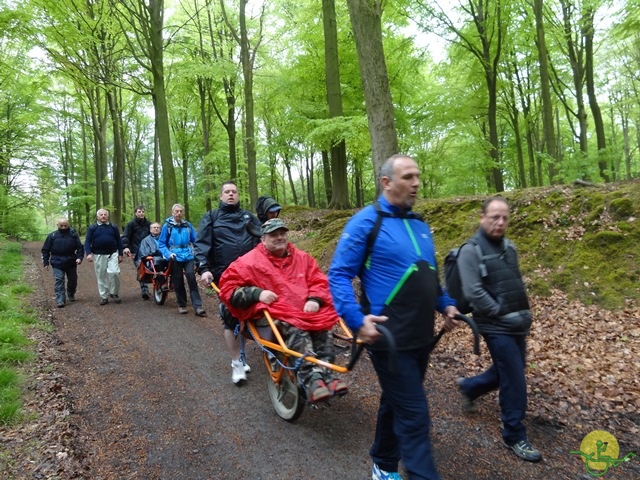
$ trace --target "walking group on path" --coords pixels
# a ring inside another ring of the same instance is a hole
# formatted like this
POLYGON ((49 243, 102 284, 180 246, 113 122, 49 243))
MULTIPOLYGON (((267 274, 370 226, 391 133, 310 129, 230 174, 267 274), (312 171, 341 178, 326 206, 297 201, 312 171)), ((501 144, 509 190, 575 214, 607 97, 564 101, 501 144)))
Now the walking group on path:
MULTIPOLYGON (((171 265, 171 279, 180 314, 187 313, 187 284, 192 308, 197 316, 205 316, 196 274, 205 287, 213 282, 220 287, 219 315, 224 327, 224 340, 231 358, 231 381, 238 386, 245 382, 250 368, 243 355, 239 333, 245 321, 259 318, 266 309, 275 320, 289 348, 302 352, 313 352, 320 359, 332 362, 335 354, 330 331, 340 316, 365 345, 382 389, 372 449, 372 480, 401 479, 399 463, 403 465, 409 479, 440 479, 432 454, 429 408, 424 383, 434 331, 435 311, 442 313, 447 332, 459 326, 457 303, 440 283, 430 226, 413 210, 421 184, 418 164, 408 155, 394 155, 383 164, 379 177, 381 195, 375 203, 360 210, 346 223, 326 276, 313 258, 288 242, 288 227, 279 216, 282 207, 271 196, 260 197, 256 206, 257 217, 240 207, 237 185, 231 181, 221 184, 219 206, 204 215, 197 229, 183 217, 184 207, 177 203, 163 225, 147 221, 144 206, 135 207, 135 217, 126 225, 122 237, 104 208, 97 211, 95 223, 88 228, 84 245, 65 217, 58 220, 57 230, 48 235, 42 249, 43 266, 54 269, 56 304, 61 308, 75 300, 78 267, 85 257, 93 263, 97 279, 100 305, 121 302, 119 275, 124 253, 137 264, 151 256, 157 264, 171 265), (395 369, 390 368, 390 349, 376 325, 384 325, 396 339, 395 369), (354 291, 353 278, 359 277, 363 294, 354 291)), ((526 340, 531 324, 531 312, 514 245, 505 235, 510 219, 510 207, 502 196, 493 196, 483 201, 477 233, 461 248, 457 261, 462 291, 491 355, 492 365, 481 375, 456 380, 465 412, 474 412, 478 398, 498 389, 504 445, 520 458, 534 463, 543 457, 530 443, 523 423, 527 409, 526 364, 526 340)), ((311 403, 321 402, 348 392, 347 383, 322 367, 306 363, 297 373, 311 403)), ((149 299, 148 284, 140 282, 141 298, 149 299)))

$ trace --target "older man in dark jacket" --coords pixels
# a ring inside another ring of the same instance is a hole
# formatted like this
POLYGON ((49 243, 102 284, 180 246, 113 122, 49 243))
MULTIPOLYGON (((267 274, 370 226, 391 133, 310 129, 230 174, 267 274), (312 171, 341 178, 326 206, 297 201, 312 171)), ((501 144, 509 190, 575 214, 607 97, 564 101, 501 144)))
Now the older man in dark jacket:
POLYGON ((75 295, 77 287, 77 265, 81 264, 84 257, 84 253, 83 246, 79 237, 75 230, 71 228, 68 219, 64 218, 60 218, 57 223, 57 229, 48 235, 41 250, 43 266, 47 270, 51 264, 55 281, 54 287, 56 298, 57 308, 64 308, 67 299, 71 302, 75 302, 75 295), (65 274, 67 279, 67 284, 65 290, 65 274))

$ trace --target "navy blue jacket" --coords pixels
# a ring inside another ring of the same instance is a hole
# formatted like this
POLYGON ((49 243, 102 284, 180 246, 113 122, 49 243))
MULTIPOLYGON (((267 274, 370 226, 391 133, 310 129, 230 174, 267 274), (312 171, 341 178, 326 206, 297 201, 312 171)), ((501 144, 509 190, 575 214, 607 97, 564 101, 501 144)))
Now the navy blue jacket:
POLYGON ((43 266, 51 265, 54 268, 63 269, 76 266, 76 259, 82 260, 84 257, 84 250, 80 239, 77 233, 73 228, 61 230, 59 229, 52 232, 48 235, 41 250, 43 266))
POLYGON ((86 255, 93 254, 110 255, 118 251, 118 256, 122 256, 123 247, 119 231, 117 226, 110 223, 104 224, 97 222, 89 227, 86 234, 84 247, 86 255))

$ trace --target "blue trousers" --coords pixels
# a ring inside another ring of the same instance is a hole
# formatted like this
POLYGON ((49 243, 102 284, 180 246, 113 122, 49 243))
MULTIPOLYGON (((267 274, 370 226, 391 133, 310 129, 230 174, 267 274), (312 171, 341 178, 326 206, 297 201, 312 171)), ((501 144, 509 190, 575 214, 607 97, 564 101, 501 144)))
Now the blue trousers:
POLYGON ((492 358, 493 363, 490 368, 481 374, 464 380, 461 387, 465 394, 473 399, 499 388, 499 402, 503 427, 502 434, 505 444, 510 445, 527 438, 526 429, 523 423, 527 407, 527 389, 525 375, 526 335, 519 336, 500 334, 485 334, 484 337, 492 358))
POLYGON ((78 276, 77 275, 77 268, 75 264, 72 267, 60 268, 52 267, 54 279, 54 289, 57 303, 65 303, 66 299, 65 288, 65 274, 67 279, 66 291, 70 297, 76 294, 78 276))
POLYGON ((428 350, 424 348, 396 352, 395 371, 389 372, 389 357, 388 352, 370 350, 369 354, 377 374, 382 391, 378 413, 375 437, 370 452, 373 461, 382 469, 388 471, 398 471, 398 462, 402 460, 411 480, 417 479, 440 480, 432 454, 430 435, 430 422, 428 404, 423 384, 428 361, 428 350))

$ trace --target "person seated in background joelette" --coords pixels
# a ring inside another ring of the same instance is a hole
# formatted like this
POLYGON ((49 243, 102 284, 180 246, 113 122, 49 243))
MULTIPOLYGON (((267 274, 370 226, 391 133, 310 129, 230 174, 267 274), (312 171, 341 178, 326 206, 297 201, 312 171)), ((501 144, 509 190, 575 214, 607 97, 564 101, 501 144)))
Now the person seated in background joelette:
MULTIPOLYGON (((161 230, 160 224, 156 222, 151 224, 149 230, 150 234, 143 239, 140 244, 137 252, 139 261, 144 261, 148 270, 153 271, 147 257, 152 257, 153 262, 153 266, 156 272, 160 273, 165 271, 169 263, 163 257, 159 247, 159 237, 161 230)), ((165 279, 164 275, 157 275, 157 282, 162 283, 165 279)))
MULTIPOLYGON (((220 279, 220 296, 233 315, 241 321, 262 317, 262 310, 269 311, 286 341, 288 348, 302 353, 316 352, 317 358, 331 363, 336 359, 330 330, 339 318, 334 308, 328 285, 328 281, 311 255, 295 248, 288 240, 288 229, 281 219, 275 218, 263 223, 261 243, 251 251, 230 264, 220 279)), ((333 395, 347 394, 348 387, 344 381, 333 377, 332 371, 309 362, 304 362, 299 370, 299 377, 307 392, 309 402, 325 401, 333 395)))

